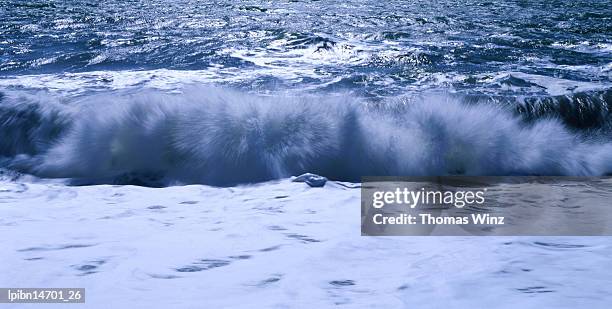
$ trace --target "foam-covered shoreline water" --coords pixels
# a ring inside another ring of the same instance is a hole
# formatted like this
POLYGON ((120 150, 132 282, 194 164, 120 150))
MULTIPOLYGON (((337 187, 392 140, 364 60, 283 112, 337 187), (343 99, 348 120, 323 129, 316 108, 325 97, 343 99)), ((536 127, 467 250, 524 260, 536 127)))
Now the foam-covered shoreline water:
MULTIPOLYGON (((130 307, 175 308, 198 308, 203 304, 217 308, 331 307, 341 305, 351 308, 377 307, 460 308, 542 308, 540 307, 608 309, 612 296, 609 292, 611 243, 608 237, 364 237, 359 234, 360 189, 330 183, 323 188, 313 188, 286 180, 229 188, 217 188, 199 185, 152 188, 108 185, 71 187, 47 182, 13 182, 0 179, 0 232, 3 236, 0 285, 20 287, 75 287, 86 288, 86 308, 130 307)), ((583 182, 572 183, 572 191, 592 195, 594 188, 583 182)), ((546 195, 530 196, 535 206, 548 205, 546 195)), ((41 304, 3 304, 9 308, 39 308, 41 304)))
POLYGON ((0 112, 2 139, 0 146, 3 167, 47 178, 69 178, 82 183, 137 183, 153 185, 176 183, 201 183, 217 185, 258 182, 312 172, 338 180, 357 181, 363 175, 604 175, 612 172, 612 144, 606 134, 583 133, 568 126, 574 118, 564 119, 549 106, 553 103, 571 105, 577 110, 588 109, 583 98, 591 95, 595 103, 584 114, 594 113, 601 118, 603 128, 609 119, 601 104, 607 104, 609 92, 578 95, 575 102, 554 101, 554 98, 505 106, 498 102, 471 102, 447 95, 426 95, 414 98, 371 102, 348 95, 324 96, 258 96, 210 87, 190 86, 177 95, 154 90, 119 91, 87 95, 63 101, 46 93, 8 93, 3 97, 0 112))

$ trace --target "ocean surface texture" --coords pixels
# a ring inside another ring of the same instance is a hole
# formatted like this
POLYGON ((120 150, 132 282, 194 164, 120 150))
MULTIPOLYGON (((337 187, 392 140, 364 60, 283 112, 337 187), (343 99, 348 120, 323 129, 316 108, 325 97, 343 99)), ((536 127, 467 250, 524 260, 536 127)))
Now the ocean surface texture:
MULTIPOLYGON (((359 236, 359 184, 361 176, 406 175, 558 175, 593 176, 612 175, 612 4, 609 0, 407 1, 331 0, 327 1, 55 0, 0 0, 0 247, 0 287, 87 287, 87 308, 126 307, 192 308, 213 307, 373 307, 476 308, 495 305, 510 308, 608 308, 612 300, 612 244, 609 238, 468 238, 371 238, 359 236), (325 188, 311 188, 288 180, 307 171, 330 178, 325 188)), ((589 193, 589 185, 576 183, 589 193)))
POLYGON ((281 178, 312 171, 338 180, 358 181, 361 175, 602 175, 612 172, 612 147, 609 141, 612 61, 612 5, 607 1, 467 1, 332 1, 248 2, 151 1, 1 1, 0 21, 0 126, 0 166, 41 177, 70 178, 81 183, 129 183, 163 185, 175 182, 229 185, 281 178))

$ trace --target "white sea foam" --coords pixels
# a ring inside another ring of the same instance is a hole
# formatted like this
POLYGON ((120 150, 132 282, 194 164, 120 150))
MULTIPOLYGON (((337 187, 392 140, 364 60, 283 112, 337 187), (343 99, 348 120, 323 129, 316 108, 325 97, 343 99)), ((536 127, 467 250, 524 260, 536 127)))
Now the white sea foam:
POLYGON ((8 108, 3 115, 13 127, 6 135, 2 153, 11 157, 4 162, 12 168, 46 177, 82 178, 105 182, 127 175, 152 175, 156 178, 221 185, 269 180, 309 172, 313 172, 335 179, 358 181, 362 175, 600 175, 612 172, 612 144, 607 140, 591 138, 586 139, 568 130, 559 120, 544 118, 528 124, 507 110, 491 104, 467 104, 446 96, 427 96, 409 101, 386 102, 382 104, 367 103, 349 96, 326 97, 288 96, 259 97, 210 87, 192 87, 179 94, 166 94, 156 91, 118 92, 81 97, 70 104, 71 108, 58 113, 49 105, 42 109, 33 101, 31 106, 37 106, 30 116, 37 120, 21 123, 10 116, 14 111, 8 108), (15 144, 31 151, 20 153, 11 149, 15 144))
MULTIPOLYGON (((0 231, 3 237, 0 285, 6 287, 86 287, 86 308, 195 308, 203 306, 221 308, 329 307, 340 304, 353 308, 385 307, 390 308, 416 307, 421 308, 543 308, 608 308, 612 298, 607 289, 612 271, 609 265, 612 248, 609 237, 362 237, 359 231, 360 191, 330 182, 323 188, 310 188, 304 184, 283 180, 252 186, 240 186, 229 189, 197 185, 162 188, 146 188, 134 186, 66 186, 44 182, 11 182, 0 180, 0 231)), ((587 196, 594 195, 592 186, 578 181, 571 188, 587 196)), ((548 196, 529 196, 537 201, 550 201, 548 196)), ((27 304, 15 308, 30 308, 27 304)))

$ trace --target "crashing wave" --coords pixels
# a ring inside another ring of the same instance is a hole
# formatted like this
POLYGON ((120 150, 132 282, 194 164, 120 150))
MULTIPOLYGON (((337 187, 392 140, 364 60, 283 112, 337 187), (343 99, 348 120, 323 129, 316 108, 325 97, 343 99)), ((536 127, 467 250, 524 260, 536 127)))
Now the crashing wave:
POLYGON ((449 97, 433 96, 417 101, 398 100, 374 104, 350 97, 260 97, 214 88, 192 87, 179 94, 168 94, 151 90, 98 94, 81 97, 72 102, 54 101, 44 94, 31 95, 7 93, 0 104, 0 167, 48 178, 69 178, 78 183, 121 183, 164 185, 175 183, 202 183, 221 186, 257 182, 310 172, 336 180, 355 181, 366 175, 602 175, 612 172, 612 143, 601 137, 585 137, 570 130, 560 120, 549 117, 526 121, 509 109, 493 104, 467 104, 449 97))

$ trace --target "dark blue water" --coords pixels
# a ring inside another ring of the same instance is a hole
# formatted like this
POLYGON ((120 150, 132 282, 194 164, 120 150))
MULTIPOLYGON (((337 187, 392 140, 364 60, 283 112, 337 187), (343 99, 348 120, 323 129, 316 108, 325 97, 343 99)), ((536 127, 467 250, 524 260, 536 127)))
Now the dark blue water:
MULTIPOLYGON (((254 90, 276 90, 280 87, 313 87, 319 90, 349 90, 368 95, 402 94, 406 89, 444 87, 466 90, 482 88, 494 93, 499 83, 492 82, 500 73, 519 72, 534 76, 530 82, 506 82, 506 84, 538 93, 546 91, 529 83, 541 76, 568 81, 557 93, 583 84, 570 82, 600 83, 608 85, 611 81, 612 45, 612 4, 606 0, 586 1, 388 1, 163 1, 21 1, 0 1, 0 74, 5 77, 25 74, 162 69, 207 71, 212 79, 254 90)), ((546 79, 537 84, 543 88, 554 82, 546 79)))
POLYGON ((177 178, 192 182, 221 183, 260 181, 313 170, 340 179, 356 180, 360 175, 505 174, 599 175, 612 172, 609 143, 612 126, 612 3, 608 1, 302 1, 12 1, 0 1, 0 167, 48 177, 105 179, 133 174, 177 178))

